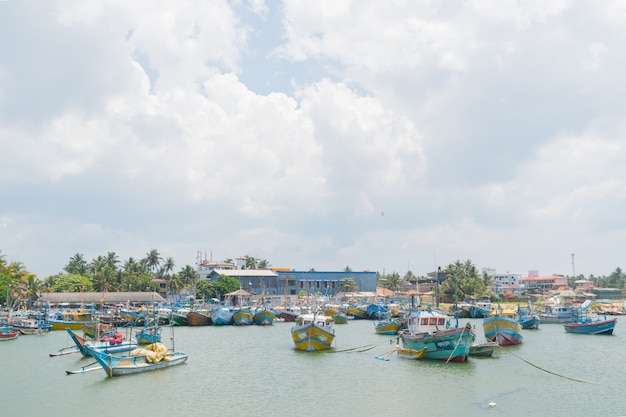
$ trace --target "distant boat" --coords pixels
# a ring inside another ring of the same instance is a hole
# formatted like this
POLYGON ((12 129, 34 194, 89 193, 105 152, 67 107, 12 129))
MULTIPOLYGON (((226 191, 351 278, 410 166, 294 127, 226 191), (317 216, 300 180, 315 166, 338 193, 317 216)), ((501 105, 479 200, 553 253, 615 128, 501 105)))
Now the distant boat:
POLYGON ((591 301, 587 300, 579 308, 574 311, 574 319, 572 323, 567 323, 563 324, 565 331, 569 333, 582 334, 612 335, 616 324, 617 318, 608 318, 603 315, 589 315, 587 310, 591 303, 591 301))
POLYGON ((214 307, 210 314, 212 325, 214 326, 233 325, 233 313, 231 309, 227 306, 223 305, 219 305, 214 307))
POLYGON ((367 310, 368 309, 357 306, 348 306, 347 309, 347 316, 351 316, 355 319, 368 319, 370 318, 368 314, 367 310))
POLYGON ((326 316, 322 314, 315 314, 308 313, 299 316, 294 327, 291 330, 292 339, 296 349, 306 351, 318 351, 330 349, 334 340, 335 334, 332 317, 326 316))
POLYGON ((188 326, 207 326, 212 324, 212 320, 209 312, 207 310, 203 311, 190 311, 186 316, 188 326))
POLYGON ((485 337, 488 341, 497 342, 499 346, 504 346, 521 344, 523 340, 522 327, 518 320, 517 315, 514 311, 498 311, 495 315, 488 317, 483 320, 483 326, 485 337))
POLYGON ((538 315, 541 323, 548 324, 557 323, 559 324, 570 323, 574 321, 574 313, 575 307, 570 304, 560 304, 556 305, 545 305, 542 310, 538 311, 538 315))
POLYGON ((11 340, 16 339, 19 335, 20 333, 18 329, 12 326, 8 325, 3 325, 1 326, 0 327, 0 341, 7 340, 11 340))
POLYGON ((386 318, 376 321, 374 324, 376 334, 389 335, 396 335, 400 330, 402 326, 399 320, 394 318, 386 318))
POLYGON ((475 339, 475 332, 470 323, 462 327, 450 327, 449 317, 439 312, 432 310, 419 310, 409 313, 407 320, 407 328, 402 330, 399 334, 403 347, 419 351, 425 349, 424 359, 428 359, 458 362, 463 362, 467 360, 471 344, 475 339))
POLYGON ((138 344, 142 344, 142 345, 155 343, 157 342, 161 342, 162 327, 152 325, 154 326, 146 326, 137 331, 135 335, 138 344))
POLYGON ((274 320, 276 316, 273 311, 263 307, 256 311, 253 315, 253 323, 257 325, 272 325, 274 320))
POLYGON ((569 333, 582 334, 612 335, 613 334, 617 319, 615 318, 597 318, 593 319, 588 319, 588 321, 581 320, 574 323, 569 323, 563 324, 565 331, 569 333))
POLYGON ((188 358, 187 354, 170 350, 160 343, 156 343, 147 346, 145 349, 136 349, 132 351, 127 355, 115 355, 87 347, 89 352, 96 360, 109 377, 138 373, 151 371, 182 364, 186 362, 188 358))
POLYGON ((242 306, 235 309, 233 313, 233 324, 237 326, 249 325, 253 325, 253 316, 251 311, 247 306, 242 306))

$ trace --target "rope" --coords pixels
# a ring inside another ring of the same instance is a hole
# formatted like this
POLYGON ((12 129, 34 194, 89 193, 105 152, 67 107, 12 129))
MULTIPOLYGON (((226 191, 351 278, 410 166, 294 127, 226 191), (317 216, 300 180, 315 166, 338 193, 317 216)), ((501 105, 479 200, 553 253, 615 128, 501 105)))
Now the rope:
POLYGON ((446 361, 447 364, 451 359, 458 346, 459 345, 464 334, 466 329, 467 329, 467 324, 463 329, 450 355, 446 361))
POLYGON ((596 383, 577 379, 559 374, 548 370, 532 363, 524 359, 517 355, 512 352, 508 351, 507 353, 508 353, 516 357, 529 365, 542 371, 562 378, 577 382, 590 384, 599 385, 596 383))

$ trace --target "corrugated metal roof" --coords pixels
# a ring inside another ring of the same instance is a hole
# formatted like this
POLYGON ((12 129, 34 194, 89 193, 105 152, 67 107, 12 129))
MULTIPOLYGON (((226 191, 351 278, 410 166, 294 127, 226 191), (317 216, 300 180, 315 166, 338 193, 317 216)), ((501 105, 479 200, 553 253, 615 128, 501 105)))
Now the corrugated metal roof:
POLYGON ((42 293, 38 301, 42 302, 55 303, 67 302, 72 303, 124 303, 128 302, 135 303, 150 303, 154 302, 159 303, 166 301, 162 296, 155 292, 94 292, 80 293, 74 292, 54 292, 52 293, 42 293))

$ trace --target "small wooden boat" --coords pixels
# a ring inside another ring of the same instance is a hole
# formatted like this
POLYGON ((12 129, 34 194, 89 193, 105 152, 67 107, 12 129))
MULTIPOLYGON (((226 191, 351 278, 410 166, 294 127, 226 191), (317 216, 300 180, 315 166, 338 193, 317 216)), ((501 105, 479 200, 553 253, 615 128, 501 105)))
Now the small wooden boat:
POLYGON ((346 315, 340 312, 332 316, 334 324, 347 324, 349 319, 350 318, 346 315))
POLYGON ((400 347, 399 345, 396 345, 396 349, 398 357, 406 359, 417 360, 423 358, 427 350, 426 347, 420 350, 418 350, 407 348, 400 347))
POLYGON ((318 351, 330 349, 334 340, 335 334, 333 326, 332 328, 333 321, 332 317, 327 316, 320 314, 309 314, 300 315, 297 320, 296 325, 291 330, 292 338, 296 349, 307 351, 318 351))
POLYGON ((48 334, 50 333, 50 329, 42 328, 20 328, 18 329, 21 335, 43 335, 48 334))
POLYGON ((540 321, 539 315, 531 314, 529 315, 520 315, 519 320, 522 329, 534 330, 539 329, 540 321))
POLYGON ((0 326, 0 341, 5 340, 11 340, 16 339, 19 335, 20 334, 19 330, 9 325, 4 325, 0 326))
POLYGON ((473 344, 470 348, 469 355, 472 356, 488 357, 492 356, 494 352, 499 346, 497 342, 484 342, 486 343, 473 344))
POLYGON ((67 329, 67 331, 70 336, 83 356, 90 356, 90 353, 94 350, 99 350, 112 353, 126 352, 131 350, 137 348, 137 343, 127 339, 125 339, 122 333, 117 333, 110 336, 105 336, 99 339, 88 339, 77 335, 72 329, 67 329), (91 349, 87 349, 88 346, 91 349))
POLYGON ((364 307, 354 306, 348 306, 347 311, 347 315, 352 317, 355 319, 368 319, 370 318, 367 312, 367 307, 363 308, 364 307))
POLYGON ((143 348, 131 350, 128 355, 114 355, 97 349, 87 348, 105 372, 110 377, 152 371, 185 363, 188 359, 188 355, 182 352, 170 350, 161 343, 155 343, 143 348))

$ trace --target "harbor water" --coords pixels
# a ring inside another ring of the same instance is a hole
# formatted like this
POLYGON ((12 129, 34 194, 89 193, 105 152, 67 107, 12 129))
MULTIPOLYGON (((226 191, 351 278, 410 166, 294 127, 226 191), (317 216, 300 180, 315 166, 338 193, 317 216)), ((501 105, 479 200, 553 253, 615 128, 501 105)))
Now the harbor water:
MULTIPOLYGON (((375 335, 373 321, 354 320, 344 325, 336 325, 335 347, 330 351, 310 353, 295 351, 290 333, 293 323, 276 323, 270 326, 175 327, 173 332, 175 348, 190 354, 187 364, 141 374, 108 378, 102 370, 67 376, 65 370, 76 370, 94 361, 75 354, 53 357, 48 355, 73 344, 65 331, 38 336, 20 336, 17 340, 0 342, 2 416, 39 417, 43 415, 69 417, 91 415, 110 415, 188 417, 193 416, 343 416, 518 416, 539 415, 562 416, 626 416, 626 406, 623 391, 626 384, 625 322, 619 318, 614 336, 575 335, 565 333, 562 324, 543 324, 539 330, 525 331, 523 345, 498 349, 492 358, 471 358, 465 363, 445 363, 402 359, 395 355, 393 336, 375 335)), ((482 321, 464 319, 460 325, 470 322, 475 326, 479 341, 483 340, 482 321)), ((170 328, 163 330, 163 342, 172 345, 170 328)))

